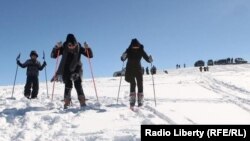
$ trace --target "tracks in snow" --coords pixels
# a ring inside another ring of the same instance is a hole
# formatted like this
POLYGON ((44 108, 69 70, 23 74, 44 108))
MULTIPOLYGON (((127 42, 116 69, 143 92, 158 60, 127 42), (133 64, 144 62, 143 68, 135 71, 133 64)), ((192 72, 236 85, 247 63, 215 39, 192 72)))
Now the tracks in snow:
POLYGON ((249 97, 250 99, 250 93, 249 91, 231 84, 219 80, 210 76, 202 76, 203 83, 197 82, 196 83, 202 87, 209 90, 221 95, 223 97, 223 101, 226 102, 232 103, 249 112, 250 112, 250 102, 249 97))

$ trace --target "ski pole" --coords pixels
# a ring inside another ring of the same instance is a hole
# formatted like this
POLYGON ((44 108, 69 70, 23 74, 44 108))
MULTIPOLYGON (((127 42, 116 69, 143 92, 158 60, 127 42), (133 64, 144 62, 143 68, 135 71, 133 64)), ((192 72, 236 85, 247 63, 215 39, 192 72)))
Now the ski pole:
POLYGON ((57 51, 57 55, 56 59, 57 57, 55 71, 54 76, 53 80, 54 79, 52 91, 52 102, 53 100, 54 91, 55 85, 55 77, 57 77, 56 74, 58 66, 59 59, 59 55, 60 51, 60 50, 57 51))
MULTIPOLYGON (((119 96, 121 84, 122 78, 122 73, 121 71, 120 81, 118 90, 117 103, 118 105, 119 96)), ((124 64, 125 64, 123 60, 122 70, 122 72, 124 68, 124 64)))
MULTIPOLYGON (((48 89, 47 76, 46 65, 45 68, 45 75, 46 83, 47 97, 49 97, 48 94, 48 89)), ((45 54, 43 50, 43 59, 45 62, 45 54)))
MULTIPOLYGON (((153 74, 151 71, 152 80, 153 84, 153 89, 154 95, 155 107, 156 105, 156 100, 155 87, 153 74)), ((153 65, 152 64, 151 62, 151 69, 153 65)))
MULTIPOLYGON (((17 64, 15 75, 13 87, 12 92, 12 94, 11 98, 13 98, 14 91, 16 80, 18 70, 18 66, 17 64)), ((16 59, 17 60, 19 60, 21 55, 21 54, 20 52, 16 59)))
POLYGON ((89 48, 87 43, 85 42, 84 41, 84 46, 86 51, 89 64, 91 72, 92 78, 92 79, 94 86, 96 97, 99 104, 99 101, 96 87, 95 82, 94 76, 93 73, 92 65, 89 57, 89 53, 88 49, 85 48, 89 48))

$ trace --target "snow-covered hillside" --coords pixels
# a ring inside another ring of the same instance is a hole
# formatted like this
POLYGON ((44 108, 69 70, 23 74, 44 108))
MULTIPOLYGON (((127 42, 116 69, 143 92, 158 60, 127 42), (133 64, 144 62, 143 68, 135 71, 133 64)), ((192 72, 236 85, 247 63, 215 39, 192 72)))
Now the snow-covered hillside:
MULTIPOLYGON (((123 79, 121 89, 119 104, 116 103, 119 82, 120 78, 97 78, 96 83, 99 99, 102 106, 98 107, 91 78, 83 81, 83 86, 86 97, 90 99, 87 104, 91 108, 84 110, 80 110, 75 90, 72 91, 73 101, 72 107, 66 111, 62 109, 63 105, 62 101, 63 97, 64 85, 60 83, 56 83, 56 88, 53 102, 51 99, 51 93, 47 98, 46 87, 45 83, 40 83, 40 87, 38 99, 34 100, 28 100, 23 97, 23 89, 24 85, 17 85, 14 94, 15 100, 9 99, 11 96, 12 86, 4 86, 0 87, 0 141, 34 141, 32 140, 42 141, 54 140, 55 141, 94 141, 98 140, 107 141, 140 141, 140 125, 143 124, 250 124, 250 64, 236 65, 218 66, 210 67, 209 72, 199 72, 198 68, 190 68, 175 70, 168 70, 168 74, 163 74, 154 75, 157 105, 155 108, 152 80, 152 76, 144 76, 144 86, 145 100, 144 107, 136 112, 131 111, 128 106, 129 86, 123 79)), ((49 83, 49 94, 52 90, 52 83, 49 83)))

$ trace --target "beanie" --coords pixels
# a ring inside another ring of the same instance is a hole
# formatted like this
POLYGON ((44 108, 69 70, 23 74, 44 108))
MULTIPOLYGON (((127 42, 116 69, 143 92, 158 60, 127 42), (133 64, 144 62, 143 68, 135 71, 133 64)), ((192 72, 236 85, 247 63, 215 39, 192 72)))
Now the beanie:
POLYGON ((66 38, 66 43, 70 43, 74 44, 77 43, 75 36, 72 34, 68 34, 66 38))
POLYGON ((30 52, 30 57, 34 55, 37 57, 38 57, 38 55, 36 51, 34 50, 30 52))

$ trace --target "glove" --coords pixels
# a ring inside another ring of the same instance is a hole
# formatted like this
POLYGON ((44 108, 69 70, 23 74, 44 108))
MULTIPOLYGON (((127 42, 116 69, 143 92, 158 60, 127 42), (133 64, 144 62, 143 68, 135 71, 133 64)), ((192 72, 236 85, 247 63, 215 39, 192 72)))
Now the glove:
POLYGON ((124 61, 127 59, 127 53, 123 53, 121 57, 121 60, 124 61))
POLYGON ((151 54, 149 57, 149 63, 152 63, 153 61, 151 54))
POLYGON ((19 59, 18 61, 17 59, 17 63, 18 65, 21 64, 19 59))
POLYGON ((43 63, 43 66, 46 66, 47 64, 45 60, 43 63))
POLYGON ((20 52, 16 59, 16 61, 19 61, 20 59, 20 54, 21 56, 20 52))

